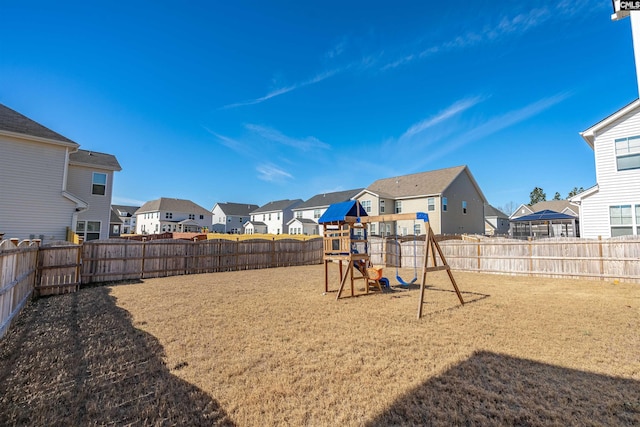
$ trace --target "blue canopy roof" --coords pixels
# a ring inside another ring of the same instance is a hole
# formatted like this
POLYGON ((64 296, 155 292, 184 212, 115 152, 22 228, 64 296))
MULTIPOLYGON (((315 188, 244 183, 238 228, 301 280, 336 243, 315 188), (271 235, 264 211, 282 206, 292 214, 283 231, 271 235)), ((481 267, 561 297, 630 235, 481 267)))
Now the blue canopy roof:
POLYGON ((511 222, 549 221, 556 220, 570 220, 577 219, 573 216, 557 212, 550 210, 542 210, 528 215, 512 219, 511 222))
POLYGON ((323 215, 318 219, 318 223, 321 224, 335 222, 344 222, 346 216, 352 216, 354 217, 359 216, 367 216, 367 214, 363 207, 355 199, 330 205, 323 215))

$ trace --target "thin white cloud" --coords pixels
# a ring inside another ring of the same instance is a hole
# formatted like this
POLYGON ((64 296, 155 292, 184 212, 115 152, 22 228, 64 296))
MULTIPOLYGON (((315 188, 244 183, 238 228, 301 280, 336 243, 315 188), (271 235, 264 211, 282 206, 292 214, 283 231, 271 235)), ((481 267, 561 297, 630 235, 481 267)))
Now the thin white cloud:
POLYGON ((284 170, 272 164, 264 164, 258 165, 256 169, 258 173, 258 179, 269 182, 281 182, 285 181, 289 179, 293 179, 293 176, 284 170))
POLYGON ((293 84, 289 86, 276 89, 261 97, 253 99, 230 104, 221 107, 221 109, 230 109, 239 107, 259 104, 268 100, 285 94, 304 87, 318 83, 335 75, 341 73, 343 69, 332 69, 319 74, 305 81, 293 84))
POLYGON ((133 199, 115 196, 113 196, 112 204, 116 205, 133 206, 142 206, 146 201, 137 200, 133 199))
POLYGON ((205 130, 215 137, 223 145, 237 152, 243 152, 241 153, 247 152, 246 145, 236 140, 217 133, 217 132, 213 131, 208 128, 203 126, 205 130))
POLYGON ((380 69, 384 71, 397 68, 440 52, 462 49, 484 43, 497 41, 506 37, 512 37, 516 34, 522 34, 552 19, 575 14, 580 5, 576 5, 572 8, 567 7, 567 3, 563 1, 553 6, 547 7, 535 8, 511 17, 503 16, 497 24, 485 26, 481 31, 470 31, 437 45, 431 46, 416 53, 410 53, 386 64, 380 69))
POLYGON ((314 149, 329 149, 330 145, 321 141, 314 137, 307 137, 303 139, 298 139, 289 137, 274 129, 254 124, 248 124, 244 126, 249 130, 257 134, 261 137, 268 140, 304 151, 308 151, 314 149))
POLYGON ((468 98, 457 101, 435 116, 423 120, 411 126, 400 138, 400 140, 406 140, 425 130, 434 126, 452 117, 465 111, 483 101, 484 97, 476 96, 478 97, 468 98))
POLYGON ((451 152, 456 150, 469 143, 479 139, 484 138, 535 116, 561 102, 573 95, 569 92, 563 92, 553 96, 541 99, 524 107, 501 115, 493 118, 482 124, 466 132, 454 140, 449 142, 446 146, 429 157, 429 161, 439 158, 451 152))

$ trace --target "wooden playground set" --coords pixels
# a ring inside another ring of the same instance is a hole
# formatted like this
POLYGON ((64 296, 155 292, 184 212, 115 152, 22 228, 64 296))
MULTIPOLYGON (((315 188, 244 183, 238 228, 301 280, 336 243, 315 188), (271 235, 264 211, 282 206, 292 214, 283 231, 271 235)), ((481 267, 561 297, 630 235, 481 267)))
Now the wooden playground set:
MULTIPOLYGON (((420 212, 416 213, 395 214, 368 216, 358 201, 349 201, 330 205, 327 210, 320 218, 318 222, 324 226, 323 239, 323 257, 325 277, 325 292, 330 292, 329 285, 329 263, 338 263, 340 283, 337 293, 336 300, 341 298, 348 279, 350 283, 350 297, 358 296, 355 291, 355 282, 359 280, 364 281, 364 294, 369 294, 371 290, 383 292, 385 288, 390 289, 389 279, 382 277, 382 267, 374 266, 371 262, 368 245, 366 224, 380 222, 391 222, 403 220, 423 220, 426 228, 426 237, 424 243, 424 251, 421 265, 422 269, 417 317, 421 319, 424 300, 424 294, 426 286, 426 276, 428 272, 441 271, 446 271, 460 303, 464 306, 464 301, 450 268, 436 239, 432 229, 429 225, 428 214, 420 212)), ((417 274, 411 281, 405 281, 396 273, 396 278, 400 286, 405 287, 415 284, 418 278, 417 274)))

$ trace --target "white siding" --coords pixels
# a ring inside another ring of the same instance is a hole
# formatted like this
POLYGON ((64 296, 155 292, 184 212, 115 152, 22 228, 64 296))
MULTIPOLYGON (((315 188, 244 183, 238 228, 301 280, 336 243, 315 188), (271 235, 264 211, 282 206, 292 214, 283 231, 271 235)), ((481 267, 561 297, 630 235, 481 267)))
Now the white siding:
POLYGON ((580 212, 580 221, 581 237, 588 238, 596 238, 600 235, 604 238, 611 236, 609 221, 609 205, 640 204, 640 169, 617 171, 615 148, 615 139, 620 138, 640 135, 640 111, 635 111, 623 117, 598 133, 594 141, 594 153, 596 165, 596 177, 598 185, 598 191, 582 200, 580 212))
POLYGON ((32 235, 36 238, 42 236, 45 240, 64 240, 66 236, 66 228, 71 226, 72 218, 76 204, 62 196, 64 173, 66 162, 66 148, 62 146, 16 139, 0 136, 0 156, 2 163, 0 170, 0 232, 5 233, 5 238, 15 237, 21 239, 27 239, 32 235))
POLYGON ((78 215, 78 221, 99 221, 101 225, 100 232, 100 239, 107 239, 109 234, 109 226, 111 206, 113 179, 113 171, 104 170, 76 165, 70 165, 69 170, 68 183, 67 187, 69 192, 80 199, 88 203, 89 208, 78 215), (96 195, 92 194, 93 172, 99 173, 103 173, 107 175, 107 181, 105 195, 96 195))

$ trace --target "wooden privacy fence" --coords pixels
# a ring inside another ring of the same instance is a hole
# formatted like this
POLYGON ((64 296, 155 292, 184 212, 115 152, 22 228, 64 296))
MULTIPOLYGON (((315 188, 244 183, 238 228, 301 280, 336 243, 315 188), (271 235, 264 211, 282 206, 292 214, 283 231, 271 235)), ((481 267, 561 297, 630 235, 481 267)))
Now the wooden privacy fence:
MULTIPOLYGON (((640 237, 627 236, 623 238, 602 239, 556 238, 528 241, 497 238, 484 238, 471 240, 446 240, 441 238, 439 244, 448 263, 453 270, 476 272, 563 278, 581 278, 607 280, 615 280, 640 283, 640 237)), ((424 254, 424 236, 419 236, 417 240, 412 237, 399 238, 369 237, 369 250, 373 264, 394 267, 412 268, 422 265, 424 254)))
POLYGON ((452 269, 465 271, 564 278, 580 278, 634 282, 640 282, 640 238, 629 236, 625 238, 615 238, 603 240, 572 238, 557 238, 526 241, 506 239, 483 239, 477 242, 463 241, 448 241, 439 243, 452 269))
POLYGON ((116 239, 85 242, 82 249, 82 259, 81 280, 82 284, 192 274, 317 264, 322 263, 322 238, 303 241, 290 239, 276 240, 253 239, 238 241, 232 241, 224 239, 191 241, 175 240, 157 240, 146 242, 116 239))
POLYGON ((37 245, 30 242, 22 242, 16 246, 17 242, 6 241, 0 241, 0 338, 4 336, 12 321, 17 315, 33 292, 36 274, 37 274, 37 259, 38 249, 37 245))

